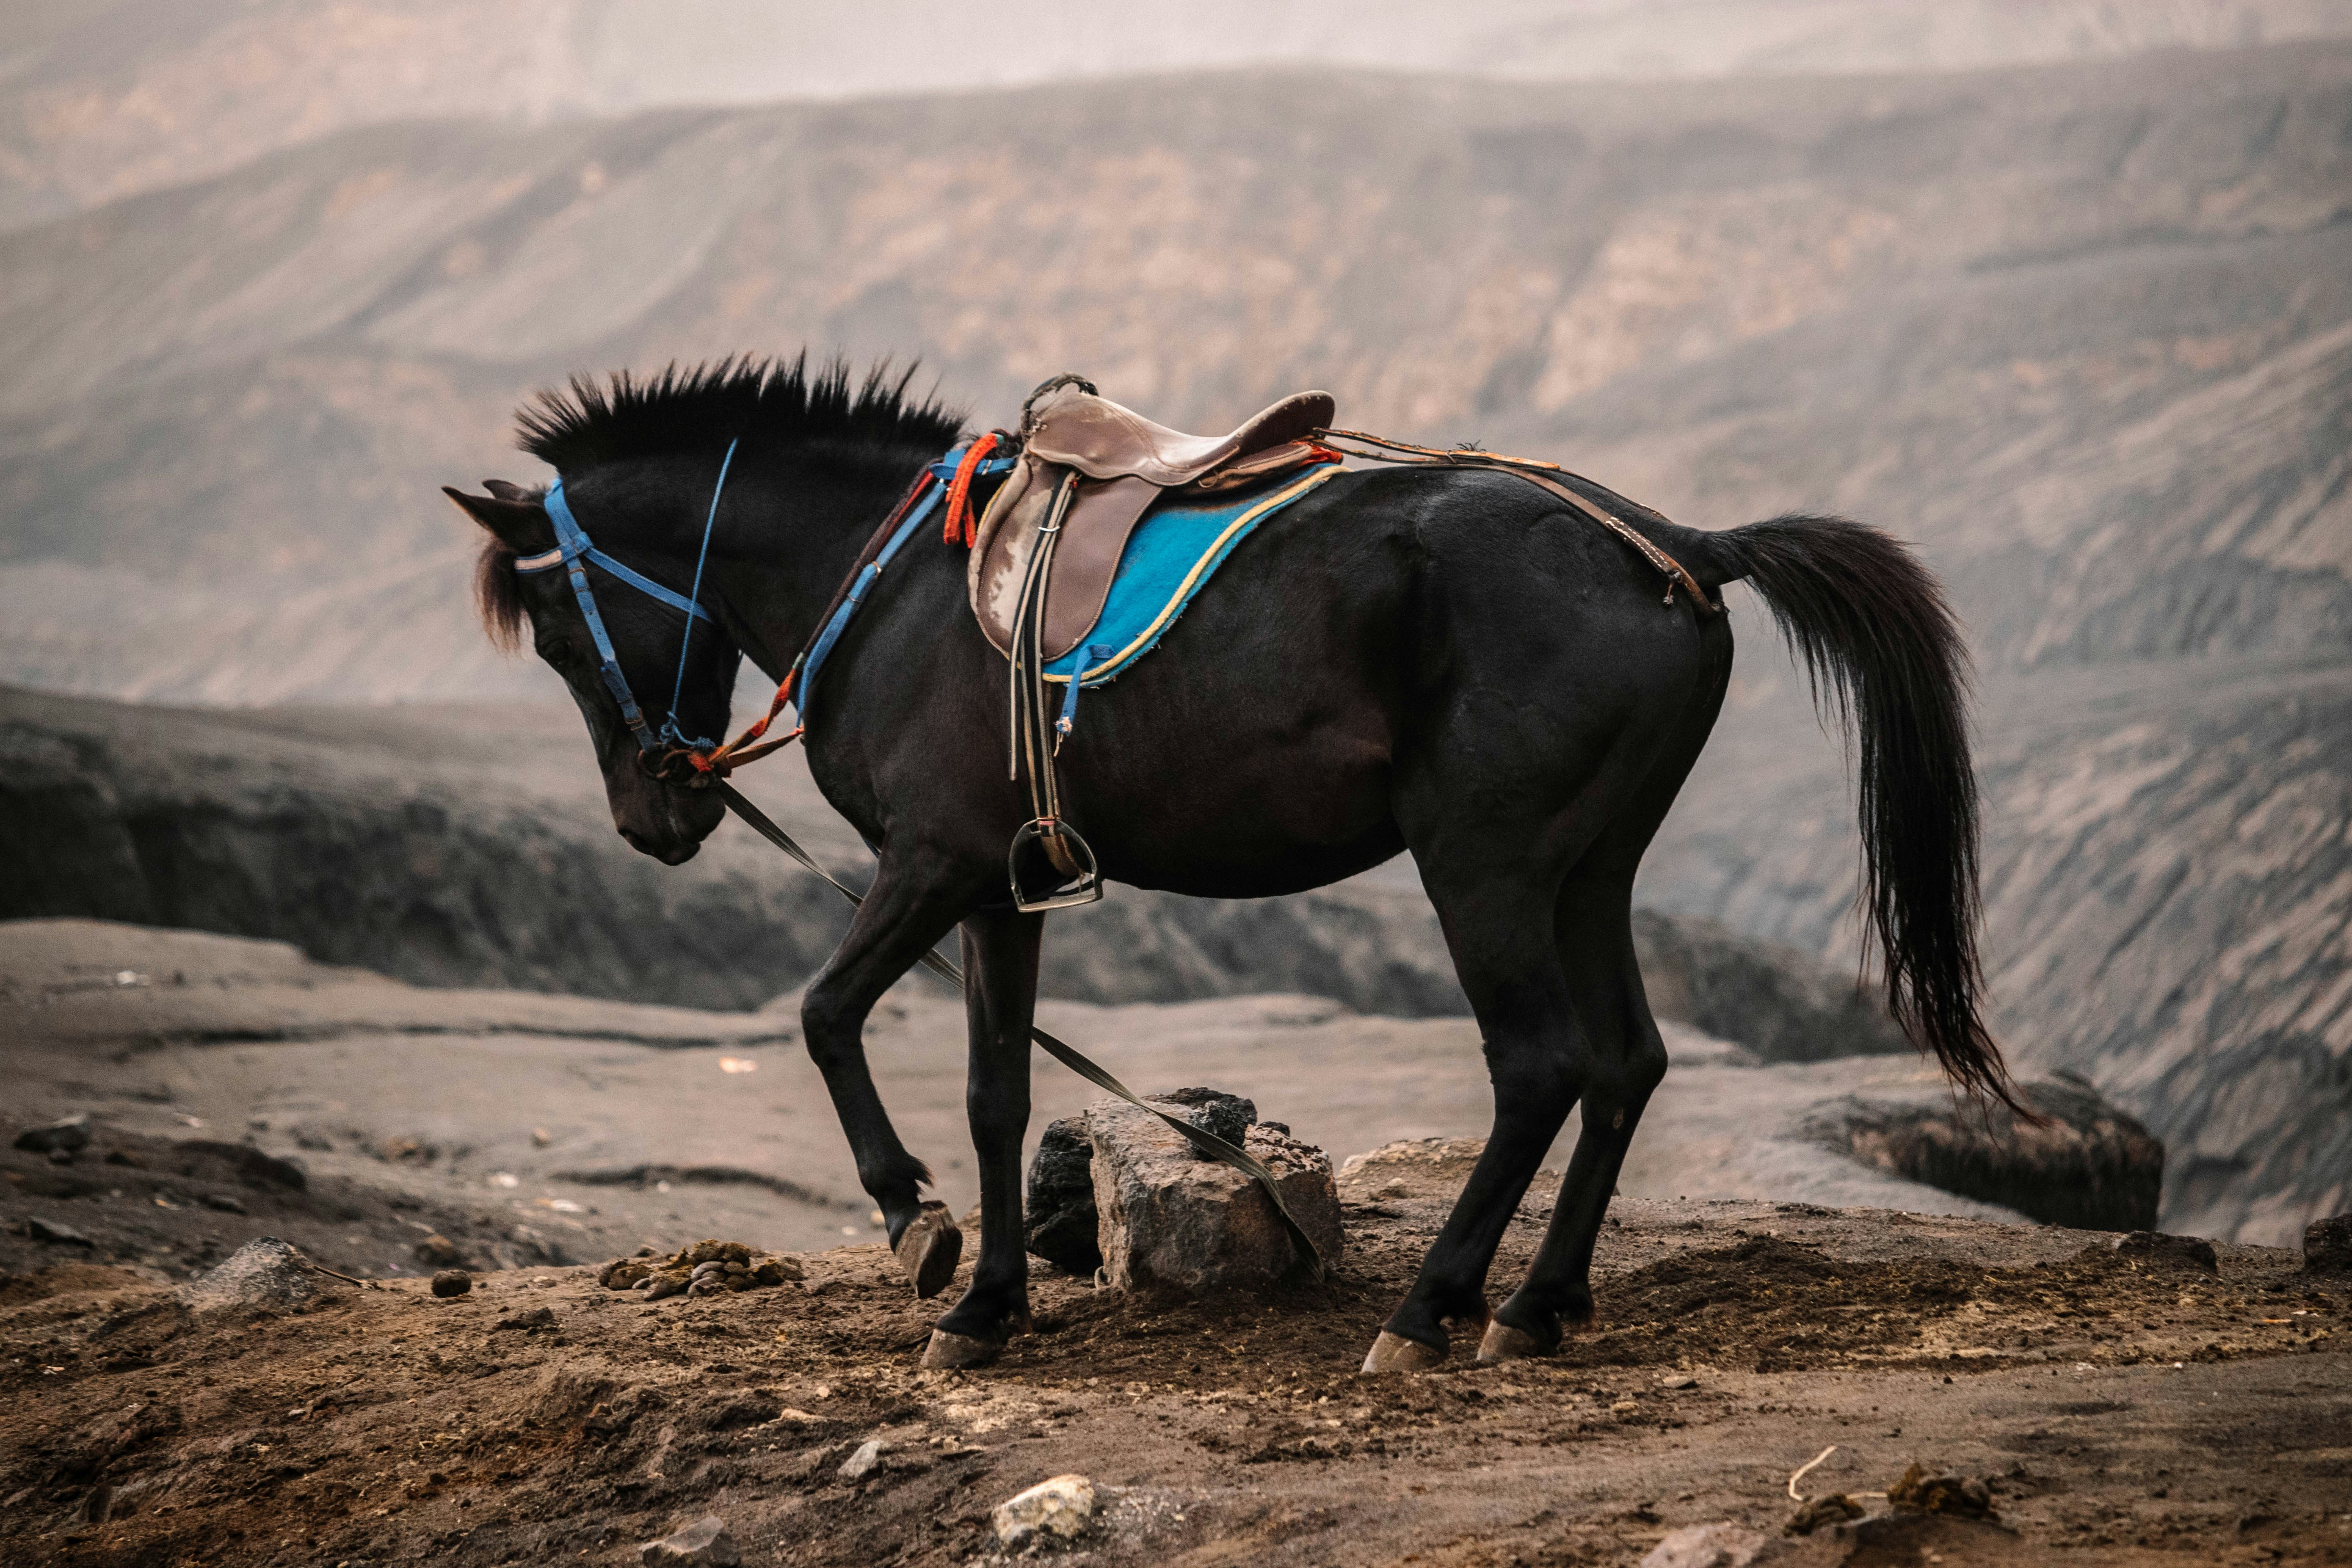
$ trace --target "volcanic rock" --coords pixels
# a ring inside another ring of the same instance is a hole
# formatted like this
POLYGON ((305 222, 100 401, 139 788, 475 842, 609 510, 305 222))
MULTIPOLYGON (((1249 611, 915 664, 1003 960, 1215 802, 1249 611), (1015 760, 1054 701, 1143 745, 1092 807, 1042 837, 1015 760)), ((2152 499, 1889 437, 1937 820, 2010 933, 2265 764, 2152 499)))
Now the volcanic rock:
POLYGON ((2136 1230, 2118 1238, 2114 1244, 2116 1253, 2141 1264, 2194 1268, 2210 1274, 2218 1274, 2218 1257, 2210 1241, 2201 1237, 2171 1235, 2149 1230, 2136 1230))
POLYGON ((1092 1171, 1093 1152, 1083 1116, 1057 1120, 1045 1128, 1029 1170, 1024 1206, 1026 1251, 1069 1273, 1089 1277, 1103 1264, 1092 1171))
POLYGON ((1098 1494, 1090 1478, 1076 1473, 1058 1476, 1026 1489, 997 1506, 992 1515, 998 1543, 1006 1551, 1016 1552, 1050 1541, 1068 1542, 1085 1531, 1098 1510, 1098 1494))
POLYGON ((233 1306, 290 1307, 306 1303, 323 1293, 322 1278, 308 1266, 295 1247, 278 1237, 261 1237, 246 1243, 214 1270, 182 1289, 183 1299, 200 1310, 233 1306))
POLYGON ((2303 1243, 2305 1270, 2315 1273, 2352 1274, 2352 1214, 2344 1214, 2311 1222, 2305 1229, 2303 1243))
MULTIPOLYGON (((1085 1121, 1095 1155, 1092 1167, 1103 1254, 1111 1286, 1123 1289, 1171 1289, 1190 1291, 1267 1286, 1286 1277, 1297 1262, 1290 1238, 1271 1203, 1251 1178, 1227 1165, 1195 1161, 1190 1143, 1153 1114, 1119 1100, 1102 1100, 1087 1108, 1085 1121)), ((1330 1162, 1323 1152, 1271 1128, 1249 1128, 1243 1147, 1272 1170, 1290 1212, 1329 1265, 1340 1256, 1341 1230, 1330 1162)))
POLYGON ((87 1146, 90 1141, 87 1115, 77 1115, 50 1123, 24 1130, 16 1134, 13 1145, 17 1150, 41 1153, 75 1152, 87 1146))
POLYGON ((1759 1531, 1727 1521, 1677 1529, 1664 1537, 1641 1561, 1641 1568, 1750 1568, 1763 1560, 1773 1542, 1759 1531))
POLYGON ((89 1247, 96 1246, 93 1239, 79 1230, 60 1223, 45 1220, 36 1216, 26 1219, 25 1227, 26 1233, 31 1239, 54 1245, 65 1245, 89 1247))
MULTIPOLYGON (((1248 1129, 1257 1122, 1256 1106, 1251 1100, 1207 1088, 1186 1088, 1152 1097, 1160 1101, 1188 1108, 1183 1118, 1196 1128, 1237 1147, 1243 1143, 1248 1129)), ((1193 1152, 1198 1159, 1214 1160, 1217 1156, 1195 1146, 1193 1152)))
POLYGON ((722 1518, 709 1514, 668 1536, 643 1544, 639 1549, 640 1563, 650 1568, 662 1568, 666 1565, 693 1565, 697 1568, 737 1568, 741 1561, 740 1552, 722 1518))
POLYGON ((2082 1079, 2060 1077, 2020 1085, 2020 1098, 2046 1121, 2037 1127, 2000 1105, 1979 1110, 1949 1103, 1889 1104, 1850 1099, 1814 1113, 1806 1129, 1817 1141, 1867 1165, 1954 1194, 2007 1206, 2044 1223, 2096 1230, 2147 1230, 2156 1224, 2164 1168, 2164 1146, 2139 1121, 2113 1106, 2082 1079))

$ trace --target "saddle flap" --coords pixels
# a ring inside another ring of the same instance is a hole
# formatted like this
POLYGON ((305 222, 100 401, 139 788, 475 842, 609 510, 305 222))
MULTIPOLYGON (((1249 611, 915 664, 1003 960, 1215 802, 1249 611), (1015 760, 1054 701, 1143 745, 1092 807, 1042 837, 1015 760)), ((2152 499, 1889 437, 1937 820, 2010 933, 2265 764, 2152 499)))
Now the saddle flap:
MULTIPOLYGON (((1160 492, 1159 487, 1132 475, 1103 479, 1080 478, 1064 520, 1046 591, 1043 658, 1050 661, 1074 648, 1098 618, 1129 534, 1160 492)), ((1029 454, 982 519, 967 571, 971 607, 989 640, 1000 653, 1010 655, 1020 586, 1043 520, 1067 469, 1038 458, 1029 454)))

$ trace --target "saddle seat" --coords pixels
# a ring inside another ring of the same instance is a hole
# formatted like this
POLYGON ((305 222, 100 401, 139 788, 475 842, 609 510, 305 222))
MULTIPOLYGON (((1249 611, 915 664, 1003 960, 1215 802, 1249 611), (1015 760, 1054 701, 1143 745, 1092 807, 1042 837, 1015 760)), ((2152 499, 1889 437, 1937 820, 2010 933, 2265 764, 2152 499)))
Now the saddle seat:
POLYGON ((1067 465, 1094 480, 1132 477, 1165 489, 1195 482, 1233 461, 1299 441, 1333 423, 1336 402, 1327 392, 1305 391, 1282 398, 1224 436, 1192 436, 1163 426, 1124 406, 1071 386, 1034 410, 1024 448, 1045 461, 1067 465))
POLYGON ((1009 656, 1022 583, 1038 531, 1067 475, 1076 475, 1045 582, 1043 656, 1050 661, 1076 646, 1099 616, 1129 534, 1163 492, 1184 488, 1205 492, 1237 487, 1318 459, 1309 437, 1335 419, 1335 400, 1324 391, 1306 391, 1283 398, 1223 436, 1195 436, 1168 428, 1070 381, 1034 398, 1024 420, 1021 463, 1003 483, 980 520, 967 571, 971 606, 992 644, 1009 656))

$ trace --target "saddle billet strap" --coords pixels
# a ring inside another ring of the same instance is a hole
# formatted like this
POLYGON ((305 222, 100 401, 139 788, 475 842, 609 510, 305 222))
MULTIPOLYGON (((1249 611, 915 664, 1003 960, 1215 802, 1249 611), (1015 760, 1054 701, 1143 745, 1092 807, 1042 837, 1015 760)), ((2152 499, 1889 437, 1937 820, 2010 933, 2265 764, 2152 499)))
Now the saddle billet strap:
MULTIPOLYGON (((1464 448, 1446 450, 1426 447, 1353 430, 1325 428, 1313 433, 1318 438, 1344 438, 1386 450, 1347 454, 1373 460, 1409 465, 1472 468, 1512 475, 1539 487, 1621 537, 1670 580, 1679 582, 1703 611, 1720 613, 1696 579, 1675 559, 1622 520, 1549 474, 1567 475, 1569 471, 1553 463, 1464 448)), ((1671 585, 1666 599, 1671 603, 1671 585)))
MULTIPOLYGON (((1031 1038, 1055 1059, 1092 1084, 1158 1117, 1198 1150, 1250 1175, 1270 1200, 1297 1252, 1316 1279, 1324 1279, 1328 1271, 1317 1247, 1293 1215, 1270 1169, 1250 1153, 1142 1100, 1111 1074, 1080 1052, 1032 1024, 1031 1038)), ((800 845, 723 779, 716 785, 727 805, 755 832, 839 892, 855 906, 863 904, 863 898, 820 866, 800 845)), ((920 961, 925 967, 962 991, 966 981, 961 967, 926 947, 920 961)))

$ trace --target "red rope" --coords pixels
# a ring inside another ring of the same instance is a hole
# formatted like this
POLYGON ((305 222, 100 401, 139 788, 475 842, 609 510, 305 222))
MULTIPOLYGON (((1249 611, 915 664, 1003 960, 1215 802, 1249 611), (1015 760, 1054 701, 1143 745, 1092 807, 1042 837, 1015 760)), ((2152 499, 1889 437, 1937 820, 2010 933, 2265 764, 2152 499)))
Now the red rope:
POLYGON ((970 492, 980 465, 999 444, 999 435, 992 431, 974 439, 958 468, 948 494, 942 542, 970 547, 975 543, 978 520, 970 504, 970 492))
POLYGON ((765 733, 789 700, 799 674, 797 664, 780 685, 766 713, 728 743, 709 752, 688 752, 684 754, 696 772, 722 778, 729 776, 734 767, 754 761, 790 743, 803 732, 798 728, 765 746, 753 746, 765 733))

